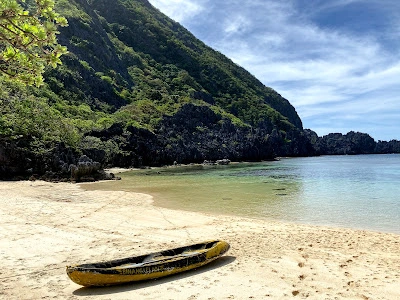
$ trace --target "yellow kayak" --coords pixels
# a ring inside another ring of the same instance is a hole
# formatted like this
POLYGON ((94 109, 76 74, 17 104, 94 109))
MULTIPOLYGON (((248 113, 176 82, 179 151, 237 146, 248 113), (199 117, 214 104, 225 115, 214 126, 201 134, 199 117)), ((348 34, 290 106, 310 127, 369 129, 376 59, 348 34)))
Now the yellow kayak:
POLYGON ((200 267, 216 259, 221 256, 229 250, 230 246, 226 241, 215 240, 177 248, 135 257, 131 257, 117 260, 72 266, 67 266, 66 271, 70 279, 79 285, 88 286, 103 286, 120 284, 130 282, 153 279, 170 275, 200 267))

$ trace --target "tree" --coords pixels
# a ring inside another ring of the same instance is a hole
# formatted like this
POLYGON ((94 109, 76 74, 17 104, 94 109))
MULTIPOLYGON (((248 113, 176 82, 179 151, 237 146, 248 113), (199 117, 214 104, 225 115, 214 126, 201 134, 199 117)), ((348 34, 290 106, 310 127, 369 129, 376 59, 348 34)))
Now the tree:
POLYGON ((59 45, 56 36, 59 32, 57 30, 58 26, 68 26, 67 20, 54 11, 54 0, 0 0, 0 75, 13 79, 28 85, 33 85, 40 86, 43 82, 43 73, 46 66, 55 67, 61 63, 60 56, 68 52, 66 47, 59 45))

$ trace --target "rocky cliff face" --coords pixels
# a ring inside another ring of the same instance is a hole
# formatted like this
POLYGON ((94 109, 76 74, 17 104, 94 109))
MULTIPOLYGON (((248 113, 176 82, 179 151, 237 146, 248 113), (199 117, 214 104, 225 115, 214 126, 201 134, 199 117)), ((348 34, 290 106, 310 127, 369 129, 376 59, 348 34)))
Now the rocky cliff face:
POLYGON ((281 132, 275 128, 270 129, 271 124, 262 128, 253 128, 249 126, 240 126, 233 124, 231 120, 216 113, 209 107, 186 104, 173 116, 165 117, 154 132, 129 126, 125 131, 120 123, 105 131, 98 131, 88 134, 87 139, 95 138, 99 141, 97 150, 92 148, 84 150, 86 154, 103 163, 120 167, 172 165, 174 163, 198 163, 208 160, 214 161, 225 158, 235 161, 257 161, 265 159, 274 159, 277 155, 286 156, 304 156, 313 154, 314 150, 303 132, 295 129, 287 133, 281 132), (112 155, 107 159, 102 151, 110 141, 120 150, 116 155, 112 155))
POLYGON ((0 180, 19 179, 40 179, 58 181, 62 180, 79 181, 90 181, 102 179, 114 179, 113 175, 105 174, 102 168, 111 166, 130 167, 137 167, 171 165, 177 163, 201 163, 205 161, 214 161, 225 159, 236 161, 256 161, 275 158, 278 152, 284 156, 335 155, 373 154, 400 153, 400 141, 393 140, 389 142, 383 141, 375 142, 368 134, 352 132, 345 135, 337 133, 319 137, 311 130, 298 131, 296 130, 283 134, 274 128, 271 133, 261 128, 241 127, 233 124, 229 119, 225 119, 208 108, 189 104, 183 107, 178 114, 164 120, 155 133, 145 129, 140 129, 132 126, 125 128, 123 124, 115 124, 107 130, 90 132, 85 138, 93 141, 78 152, 61 144, 45 154, 37 154, 25 149, 29 141, 23 140, 10 142, 3 139, 0 144, 0 180), (284 142, 290 138, 290 143, 284 142))
POLYGON ((104 179, 113 179, 114 175, 105 173, 102 169, 101 164, 92 160, 85 155, 81 155, 74 150, 66 147, 61 143, 57 147, 46 153, 35 153, 27 149, 27 145, 29 145, 29 141, 23 140, 12 141, 0 139, 0 180, 25 180, 27 179, 34 180, 38 179, 52 181, 72 181, 76 182, 85 181, 92 181, 104 179))
POLYGON ((381 154, 400 153, 400 141, 394 140, 389 142, 381 141, 376 142, 369 134, 351 131, 344 135, 340 133, 333 133, 320 137, 316 133, 311 130, 305 130, 304 132, 310 142, 313 146, 317 155, 346 155, 369 154, 381 154))

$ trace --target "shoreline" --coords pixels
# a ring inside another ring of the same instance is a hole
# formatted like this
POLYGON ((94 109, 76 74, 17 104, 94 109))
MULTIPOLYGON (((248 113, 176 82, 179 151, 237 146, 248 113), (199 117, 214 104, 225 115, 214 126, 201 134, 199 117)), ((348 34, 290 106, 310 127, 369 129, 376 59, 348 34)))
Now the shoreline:
POLYGON ((258 219, 175 210, 154 206, 151 195, 120 191, 86 191, 80 184, 39 182, 0 182, 0 239, 1 243, 0 252, 4 262, 0 274, 0 298, 11 299, 30 299, 45 298, 76 299, 83 296, 87 299, 157 299, 161 297, 167 299, 283 299, 296 297, 302 299, 400 299, 400 238, 399 234, 300 224, 258 219), (231 245, 231 249, 224 257, 205 267, 177 275, 147 282, 96 289, 83 288, 69 280, 65 272, 65 265, 95 262, 137 255, 208 240, 214 238, 225 240, 231 245))
MULTIPOLYGON (((86 185, 87 190, 117 190, 122 189, 126 191, 130 190, 134 192, 138 190, 142 193, 149 194, 154 197, 154 202, 156 206, 169 209, 173 209, 192 212, 196 212, 214 215, 235 216, 260 220, 271 221, 277 221, 285 223, 291 223, 303 225, 320 226, 334 228, 348 229, 397 234, 400 234, 400 227, 396 226, 398 224, 386 220, 386 223, 381 219, 374 223, 368 222, 345 222, 348 220, 340 220, 325 218, 319 218, 318 220, 311 218, 302 218, 302 220, 298 220, 294 218, 284 218, 286 217, 277 218, 254 214, 246 214, 238 210, 227 212, 220 209, 216 213, 207 208, 205 210, 203 206, 183 205, 175 199, 175 195, 173 193, 171 202, 168 196, 168 191, 164 192, 156 191, 156 193, 150 184, 151 189, 143 187, 143 184, 139 184, 140 188, 131 189, 119 186, 109 181, 101 181, 93 183, 81 183, 86 185), (93 187, 89 187, 93 184, 93 187)), ((209 165, 199 164, 189 164, 186 165, 155 167, 140 169, 131 168, 127 169, 122 168, 108 169, 109 172, 115 172, 120 175, 123 180, 120 182, 125 182, 126 177, 129 178, 131 177, 122 173, 130 172, 138 174, 153 175, 158 176, 154 173, 162 174, 166 171, 173 169, 196 167, 210 167, 209 165)), ((239 165, 252 164, 252 162, 232 162, 231 165, 239 165)), ((196 200, 191 203, 198 201, 196 195, 192 195, 196 200)), ((290 158, 282 157, 282 159, 292 159, 290 158)), ((212 167, 223 167, 225 166, 211 166, 212 167)), ((368 220, 367 216, 364 220, 368 220)))

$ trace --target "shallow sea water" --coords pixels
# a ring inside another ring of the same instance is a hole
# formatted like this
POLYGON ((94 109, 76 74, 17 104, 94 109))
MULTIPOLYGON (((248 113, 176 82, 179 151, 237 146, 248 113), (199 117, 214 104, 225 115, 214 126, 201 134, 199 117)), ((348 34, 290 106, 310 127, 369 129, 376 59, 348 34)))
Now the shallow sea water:
POLYGON ((121 174, 123 180, 93 184, 90 188, 112 190, 126 190, 151 194, 158 206, 211 213, 235 215, 255 218, 270 219, 308 224, 353 228, 396 233, 400 234, 400 154, 387 155, 327 156, 304 158, 287 158, 277 161, 254 163, 235 163, 228 166, 189 166, 162 168, 134 171, 121 174))

